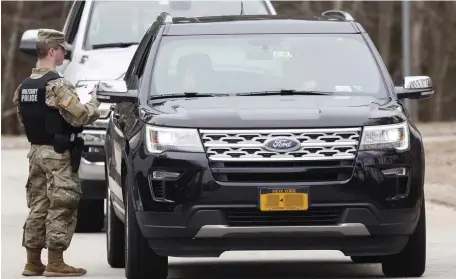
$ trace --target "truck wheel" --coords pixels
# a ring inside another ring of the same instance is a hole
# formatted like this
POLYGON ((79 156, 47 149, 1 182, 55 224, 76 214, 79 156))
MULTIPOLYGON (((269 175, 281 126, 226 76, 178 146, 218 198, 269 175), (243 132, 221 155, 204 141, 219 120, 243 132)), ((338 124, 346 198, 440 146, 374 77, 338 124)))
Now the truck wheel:
POLYGON ((126 187, 125 202, 126 206, 125 235, 125 275, 127 279, 147 279, 145 278, 163 279, 167 278, 168 272, 168 257, 159 256, 151 249, 147 240, 142 234, 135 215, 132 198, 128 190, 129 186, 128 179, 127 177, 126 187))
POLYGON ((97 232, 101 232, 104 226, 104 200, 92 200, 89 199, 85 200, 81 200, 79 204, 78 215, 77 219, 76 232, 78 233, 97 232))
POLYGON ((382 263, 382 269, 385 276, 390 277, 419 277, 423 275, 425 271, 426 261, 426 226, 425 203, 423 199, 419 220, 416 229, 410 237, 408 242, 404 249, 400 253, 393 255, 385 256, 382 263))
POLYGON ((111 200, 111 192, 107 186, 107 200, 106 204, 107 224, 106 232, 107 248, 107 260, 109 265, 114 268, 125 268, 125 251, 124 244, 125 246, 124 235, 124 225, 122 221, 118 218, 114 211, 113 204, 111 200))

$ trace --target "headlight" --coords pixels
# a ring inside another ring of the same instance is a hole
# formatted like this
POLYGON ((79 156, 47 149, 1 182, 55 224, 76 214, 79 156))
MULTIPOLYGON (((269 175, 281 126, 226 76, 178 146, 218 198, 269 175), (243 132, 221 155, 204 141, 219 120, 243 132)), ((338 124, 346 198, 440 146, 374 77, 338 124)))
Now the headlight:
POLYGON ((408 149, 409 145, 409 132, 407 122, 402 123, 390 125, 372 126, 368 126, 364 128, 363 134, 360 147, 361 150, 368 150, 389 149, 404 150, 408 149))
POLYGON ((154 153, 161 153, 165 151, 173 151, 196 152, 204 152, 203 148, 198 131, 195 129, 165 128, 161 127, 147 126, 146 131, 147 148, 149 152, 154 153))

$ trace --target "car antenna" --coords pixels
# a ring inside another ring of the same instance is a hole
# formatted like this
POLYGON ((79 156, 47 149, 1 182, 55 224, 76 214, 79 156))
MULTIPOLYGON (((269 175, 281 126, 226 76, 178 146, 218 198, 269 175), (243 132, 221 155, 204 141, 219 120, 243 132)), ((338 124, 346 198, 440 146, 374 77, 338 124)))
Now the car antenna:
POLYGON ((245 14, 244 9, 244 5, 242 0, 241 1, 241 11, 240 15, 244 15, 245 14))

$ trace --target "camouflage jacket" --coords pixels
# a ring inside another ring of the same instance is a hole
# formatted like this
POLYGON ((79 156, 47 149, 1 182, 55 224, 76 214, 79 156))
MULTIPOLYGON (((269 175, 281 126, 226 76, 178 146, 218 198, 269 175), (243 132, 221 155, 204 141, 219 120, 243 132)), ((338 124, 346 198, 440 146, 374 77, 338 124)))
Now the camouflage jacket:
MULTIPOLYGON (((98 109, 100 102, 94 97, 86 104, 81 103, 74 86, 67 80, 63 78, 59 78, 54 80, 49 81, 46 87, 46 102, 47 106, 58 109, 63 118, 71 125, 77 127, 90 124, 99 118, 100 114, 98 109)), ((36 79, 41 77, 50 71, 56 72, 56 70, 47 68, 34 68, 30 77, 36 79)), ((13 101, 17 108, 17 112, 20 123, 23 126, 22 118, 20 113, 19 102, 19 98, 20 84, 14 94, 13 101)))

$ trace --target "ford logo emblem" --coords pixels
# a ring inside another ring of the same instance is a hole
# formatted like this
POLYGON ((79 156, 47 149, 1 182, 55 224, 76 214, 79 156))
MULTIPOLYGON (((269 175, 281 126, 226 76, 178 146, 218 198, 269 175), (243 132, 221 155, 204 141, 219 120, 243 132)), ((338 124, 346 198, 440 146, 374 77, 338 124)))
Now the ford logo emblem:
POLYGON ((297 140, 292 138, 280 137, 281 138, 276 138, 268 139, 264 144, 264 148, 270 151, 277 152, 289 152, 294 151, 300 148, 301 147, 301 143, 297 140))

